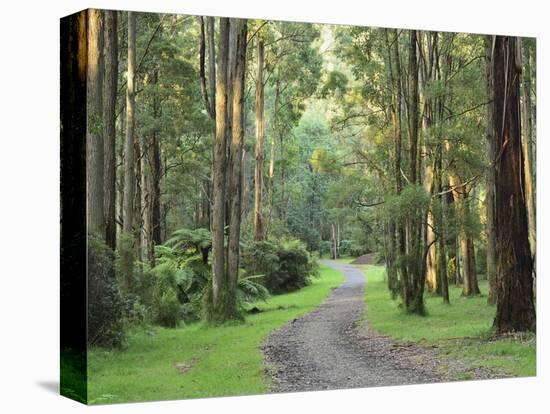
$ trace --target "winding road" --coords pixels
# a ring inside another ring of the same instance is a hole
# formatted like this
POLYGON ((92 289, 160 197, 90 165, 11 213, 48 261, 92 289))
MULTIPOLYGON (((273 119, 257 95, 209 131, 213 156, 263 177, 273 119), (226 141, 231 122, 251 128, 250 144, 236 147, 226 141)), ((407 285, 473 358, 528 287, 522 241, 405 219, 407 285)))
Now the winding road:
POLYGON ((334 290, 323 304, 312 312, 291 322, 271 334, 263 348, 266 362, 273 380, 272 391, 279 392, 304 391, 423 383, 442 381, 434 370, 426 370, 402 363, 403 357, 400 350, 391 339, 379 335, 368 329, 367 323, 362 317, 365 306, 365 290, 366 278, 362 271, 353 266, 330 260, 322 263, 341 272, 345 275, 345 282, 334 290))

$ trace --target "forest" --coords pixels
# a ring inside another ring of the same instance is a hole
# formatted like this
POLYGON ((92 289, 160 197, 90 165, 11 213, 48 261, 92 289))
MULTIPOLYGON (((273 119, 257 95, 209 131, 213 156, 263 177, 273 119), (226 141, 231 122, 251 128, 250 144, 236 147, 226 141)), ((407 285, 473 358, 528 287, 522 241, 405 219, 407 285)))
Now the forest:
MULTIPOLYGON (((242 328, 254 325, 254 370, 264 365, 259 347, 274 330, 314 309, 349 275, 356 257, 367 277, 366 298, 373 327, 397 340, 410 322, 399 323, 392 334, 390 322, 413 321, 429 330, 442 314, 446 327, 468 325, 469 333, 452 335, 494 343, 506 341, 526 343, 534 365, 536 251, 536 45, 534 38, 290 22, 88 9, 61 23, 67 39, 67 97, 79 89, 86 95, 86 114, 61 114, 62 147, 68 148, 71 128, 86 128, 85 178, 88 287, 87 346, 91 351, 88 392, 93 402, 157 399, 157 394, 115 390, 124 377, 139 381, 134 367, 119 366, 111 382, 94 386, 116 361, 147 357, 147 343, 159 350, 177 331, 180 345, 189 341, 191 355, 173 369, 175 376, 206 374, 202 381, 213 391, 172 390, 158 397, 203 396, 265 392, 265 386, 244 384, 231 391, 228 377, 216 388, 196 344, 212 344, 215 331, 246 343, 242 328), (277 313, 278 320, 262 323, 267 307, 277 313), (368 303, 375 291, 380 286, 380 305, 368 303), (382 324, 377 306, 390 306, 382 324)), ((79 395, 78 386, 69 384, 70 392, 79 395)), ((75 206, 64 203, 61 215, 75 206)), ((166 361, 178 359, 167 351, 166 361)))

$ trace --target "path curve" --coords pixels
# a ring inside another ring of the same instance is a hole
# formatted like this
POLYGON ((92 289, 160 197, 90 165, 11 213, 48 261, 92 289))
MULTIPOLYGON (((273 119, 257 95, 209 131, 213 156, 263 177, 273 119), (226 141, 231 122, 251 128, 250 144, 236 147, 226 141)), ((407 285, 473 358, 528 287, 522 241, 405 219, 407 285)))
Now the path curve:
POLYGON ((334 290, 323 304, 312 312, 287 324, 270 335, 263 348, 267 366, 273 379, 272 391, 277 392, 305 391, 423 383, 442 381, 437 374, 403 363, 399 349, 391 339, 381 336, 370 330, 362 316, 365 305, 364 297, 366 278, 362 271, 352 265, 345 264, 330 260, 322 263, 343 273, 346 281, 334 290))

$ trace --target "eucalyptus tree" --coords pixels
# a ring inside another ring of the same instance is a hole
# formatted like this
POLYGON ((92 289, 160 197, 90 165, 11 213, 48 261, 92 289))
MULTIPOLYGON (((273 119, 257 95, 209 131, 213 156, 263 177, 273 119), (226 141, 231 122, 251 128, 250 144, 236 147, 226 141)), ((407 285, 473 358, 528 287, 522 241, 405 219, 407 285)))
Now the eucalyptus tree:
POLYGON ((104 160, 104 201, 105 223, 105 238, 108 246, 115 250, 116 244, 116 185, 116 107, 118 83, 118 11, 106 10, 104 16, 104 71, 103 112, 104 160))
POLYGON ((86 148, 87 166, 86 172, 88 216, 87 221, 89 231, 103 238, 105 233, 104 210, 104 154, 103 121, 103 53, 102 49, 103 41, 103 11, 96 9, 90 9, 87 13, 87 120, 86 148))
POLYGON ((128 12, 128 45, 127 52, 128 56, 127 65, 126 110, 126 133, 124 149, 124 193, 123 198, 124 202, 123 209, 123 231, 127 234, 131 234, 133 230, 134 218, 134 201, 136 177, 135 176, 134 143, 135 113, 135 80, 136 58, 136 14, 133 12, 128 12))
POLYGON ((532 275, 533 263, 529 246, 529 229, 524 186, 525 179, 521 135, 520 82, 521 68, 521 46, 519 38, 496 36, 493 40, 492 67, 493 94, 494 98, 493 113, 496 169, 495 178, 495 199, 496 203, 495 216, 497 285, 497 312, 494 323, 497 332, 534 331, 536 324, 533 290, 533 279, 532 275))

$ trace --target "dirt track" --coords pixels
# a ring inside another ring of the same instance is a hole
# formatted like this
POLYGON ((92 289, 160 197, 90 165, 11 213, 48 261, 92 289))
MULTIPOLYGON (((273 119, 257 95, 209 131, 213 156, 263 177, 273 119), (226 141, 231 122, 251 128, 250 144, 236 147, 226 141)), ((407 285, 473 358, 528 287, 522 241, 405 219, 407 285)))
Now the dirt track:
POLYGON ((280 392, 349 388, 432 382, 443 379, 438 375, 410 367, 404 367, 395 351, 395 343, 391 340, 369 331, 362 321, 360 329, 357 323, 360 319, 365 305, 364 297, 365 275, 354 266, 326 260, 324 264, 343 272, 345 276, 345 283, 334 290, 325 303, 314 311, 286 325, 271 335, 264 347, 265 356, 273 378, 273 391, 280 392))

